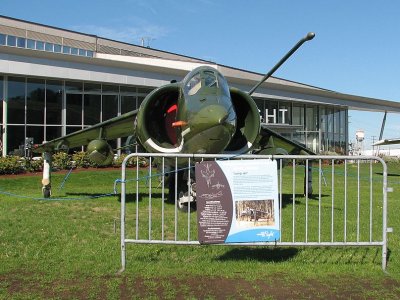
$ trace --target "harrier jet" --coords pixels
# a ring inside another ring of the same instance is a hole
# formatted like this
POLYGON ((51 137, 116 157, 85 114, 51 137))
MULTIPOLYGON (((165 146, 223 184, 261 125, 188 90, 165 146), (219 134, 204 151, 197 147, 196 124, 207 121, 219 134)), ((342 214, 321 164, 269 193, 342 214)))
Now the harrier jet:
MULTIPOLYGON (((258 154, 312 154, 305 147, 280 135, 266 127, 262 126, 259 110, 251 95, 261 83, 265 81, 305 42, 315 37, 314 33, 309 33, 296 44, 262 79, 259 83, 248 92, 243 91, 228 85, 227 81, 219 71, 209 66, 202 66, 190 71, 181 82, 174 82, 157 88, 148 94, 138 109, 90 127, 39 145, 34 146, 33 152, 44 153, 43 189, 43 197, 50 197, 51 193, 50 171, 51 167, 51 153, 62 150, 67 150, 78 146, 87 145, 88 158, 99 164, 109 164, 114 156, 113 150, 107 141, 122 137, 134 136, 138 144, 148 153, 235 154, 253 153, 258 154)), ((181 176, 179 180, 183 181, 188 177, 181 176)), ((178 187, 185 187, 185 184, 178 184, 178 187)))

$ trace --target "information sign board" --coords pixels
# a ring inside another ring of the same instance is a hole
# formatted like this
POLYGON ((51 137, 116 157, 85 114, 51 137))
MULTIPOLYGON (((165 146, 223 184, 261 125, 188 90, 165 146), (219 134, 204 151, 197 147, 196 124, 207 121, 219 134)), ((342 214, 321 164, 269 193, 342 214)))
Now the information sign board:
POLYGON ((280 237, 277 168, 277 162, 265 159, 259 160, 205 161, 196 164, 195 172, 196 176, 196 185, 198 234, 199 242, 203 244, 220 243, 263 242, 277 241, 280 237))

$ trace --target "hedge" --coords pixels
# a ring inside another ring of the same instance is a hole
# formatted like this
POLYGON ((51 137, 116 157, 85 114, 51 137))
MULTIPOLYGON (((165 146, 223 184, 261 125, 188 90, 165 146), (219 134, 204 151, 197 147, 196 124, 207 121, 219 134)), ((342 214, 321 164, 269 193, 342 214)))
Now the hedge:
MULTIPOLYGON (((64 152, 59 152, 52 155, 52 167, 53 171, 60 170, 68 170, 72 168, 85 168, 94 167, 98 168, 105 167, 111 167, 119 168, 127 155, 125 154, 115 158, 111 165, 105 166, 101 166, 89 160, 88 156, 86 152, 76 152, 70 155, 64 152)), ((28 159, 20 156, 8 156, 4 157, 0 157, 0 175, 11 174, 19 174, 29 172, 41 172, 43 168, 43 159, 41 158, 28 159)), ((139 159, 139 166, 144 167, 148 165, 147 160, 141 157, 139 159)), ((127 166, 129 167, 136 166, 137 159, 135 158, 128 161, 127 166)))

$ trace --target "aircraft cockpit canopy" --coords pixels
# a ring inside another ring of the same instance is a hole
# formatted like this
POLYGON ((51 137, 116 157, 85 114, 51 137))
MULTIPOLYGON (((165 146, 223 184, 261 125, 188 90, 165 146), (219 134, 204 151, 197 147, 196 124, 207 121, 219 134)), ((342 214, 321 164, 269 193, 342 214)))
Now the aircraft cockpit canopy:
POLYGON ((203 87, 210 88, 219 88, 224 95, 229 95, 229 88, 227 83, 225 79, 218 71, 209 68, 205 70, 195 70, 190 73, 187 78, 184 82, 186 82, 184 89, 185 93, 190 96, 197 94, 203 87))

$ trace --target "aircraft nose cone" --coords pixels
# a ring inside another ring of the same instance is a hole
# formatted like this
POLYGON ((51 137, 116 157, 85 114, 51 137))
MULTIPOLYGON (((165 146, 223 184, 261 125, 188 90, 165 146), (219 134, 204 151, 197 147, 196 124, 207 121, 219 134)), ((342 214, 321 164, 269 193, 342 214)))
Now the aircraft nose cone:
POLYGON ((218 125, 222 124, 227 120, 228 116, 228 112, 226 108, 222 106, 216 105, 213 106, 208 108, 207 109, 207 115, 209 119, 210 125, 218 125))
POLYGON ((185 146, 188 153, 219 153, 224 150, 229 143, 236 129, 236 115, 234 110, 232 107, 228 107, 218 104, 214 104, 206 107, 197 112, 189 121, 190 132, 185 136, 186 140, 185 146))
POLYGON ((202 115, 202 117, 206 123, 206 127, 211 128, 217 126, 223 126, 232 136, 235 130, 236 115, 232 107, 228 108, 222 105, 213 105, 207 108, 206 108, 202 115))

